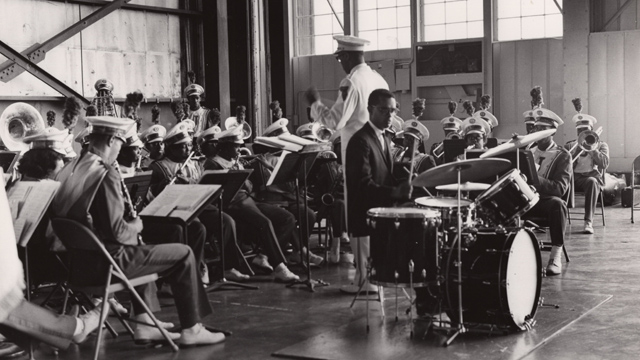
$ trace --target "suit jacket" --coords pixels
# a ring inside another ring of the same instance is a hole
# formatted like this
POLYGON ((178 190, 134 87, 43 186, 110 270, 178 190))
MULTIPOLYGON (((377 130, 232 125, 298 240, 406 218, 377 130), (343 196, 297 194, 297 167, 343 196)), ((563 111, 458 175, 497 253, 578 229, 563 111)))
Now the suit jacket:
POLYGON ((346 172, 348 204, 348 221, 349 231, 355 236, 366 236, 370 233, 366 222, 367 212, 370 208, 391 206, 393 202, 391 195, 393 188, 397 185, 397 181, 392 174, 393 170, 393 163, 390 151, 391 145, 389 140, 385 137, 386 146, 384 152, 373 128, 374 125, 369 122, 353 135, 346 150, 347 164, 346 172))

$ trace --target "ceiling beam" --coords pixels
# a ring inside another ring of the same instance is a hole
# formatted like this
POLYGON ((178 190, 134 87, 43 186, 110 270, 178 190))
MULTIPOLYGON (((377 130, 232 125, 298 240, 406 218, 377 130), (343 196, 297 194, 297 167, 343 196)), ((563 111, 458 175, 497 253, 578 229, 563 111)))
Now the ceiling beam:
POLYGON ((614 21, 618 19, 624 11, 631 3, 637 1, 635 0, 627 0, 616 12, 604 25, 601 30, 602 31, 606 31, 606 30, 610 24, 611 25, 614 21))
MULTIPOLYGON (((181 9, 177 9, 144 5, 131 4, 123 5, 123 9, 132 10, 136 10, 152 12, 158 13, 179 15, 183 16, 202 17, 203 13, 200 11, 181 9)), ((47 0, 50 1, 54 1, 58 2, 71 3, 83 5, 98 6, 102 6, 111 3, 111 1, 97 0, 47 0)))

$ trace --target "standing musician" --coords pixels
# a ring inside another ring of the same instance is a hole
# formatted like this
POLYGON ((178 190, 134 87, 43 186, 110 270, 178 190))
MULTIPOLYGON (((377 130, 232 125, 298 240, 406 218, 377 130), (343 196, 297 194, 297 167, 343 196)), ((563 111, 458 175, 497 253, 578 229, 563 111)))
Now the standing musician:
MULTIPOLYGON (((599 193, 602 189, 605 183, 605 173, 609 163, 609 148, 606 142, 599 141, 597 147, 592 150, 586 151, 582 151, 581 147, 576 145, 578 140, 573 140, 565 144, 565 149, 569 150, 573 163, 574 183, 575 189, 582 190, 585 194, 585 204, 584 233, 589 234, 594 234, 593 223, 593 216, 599 193)), ((578 98, 572 100, 578 113, 573 118, 578 136, 585 131, 593 131, 594 124, 597 123, 597 119, 587 114, 581 114, 582 107, 580 99, 578 98)))
MULTIPOLYGON (((316 180, 317 194, 320 198, 320 207, 318 211, 318 218, 324 211, 328 210, 332 229, 333 237, 327 261, 333 264, 339 263, 340 259, 340 249, 341 241, 349 242, 346 226, 346 212, 344 200, 344 176, 336 154, 331 151, 323 151, 317 156, 320 158, 335 158, 336 161, 326 163, 321 166, 316 180)), ((315 122, 300 125, 296 131, 297 135, 306 139, 320 142, 317 135, 322 125, 315 122)))
POLYGON ((411 148, 415 147, 413 162, 414 160, 414 170, 417 175, 436 166, 434 158, 430 155, 419 152, 420 145, 425 143, 429 139, 430 135, 428 130, 423 124, 416 120, 408 120, 403 125, 403 147, 400 148, 400 151, 396 151, 394 155, 394 170, 395 166, 403 172, 395 171, 397 178, 403 178, 407 177, 410 168, 411 152, 411 148), (414 140, 418 142, 414 146, 414 140), (416 135, 415 136, 407 135, 409 134, 416 135))
MULTIPOLYGON (((366 264, 368 260, 370 247, 369 228, 366 221, 368 209, 377 207, 392 206, 395 201, 409 200, 411 193, 411 186, 409 181, 403 182, 399 184, 393 175, 393 162, 390 151, 391 142, 384 134, 386 128, 390 126, 392 114, 397 111, 397 105, 393 94, 388 89, 375 89, 368 98, 369 120, 353 137, 349 143, 346 153, 348 166, 346 170, 348 225, 357 266, 354 285, 342 287, 341 291, 354 295, 365 281, 366 273, 366 264)), ((369 288, 362 289, 367 292, 376 292, 378 288, 370 284, 369 288)))
MULTIPOLYGON (((196 161, 189 158, 192 154, 192 140, 188 133, 188 126, 182 122, 175 125, 167 134, 164 140, 165 144, 165 157, 151 164, 150 168, 152 172, 150 187, 153 196, 157 196, 172 180, 176 184, 197 184, 202 174, 200 165, 196 161)), ((244 267, 244 260, 237 244, 236 227, 234 219, 223 211, 222 218, 223 238, 217 240, 225 242, 225 265, 224 274, 225 278, 234 281, 248 280, 249 276, 241 272, 239 268, 244 267)), ((200 214, 199 219, 206 229, 206 239, 211 244, 215 243, 214 239, 220 236, 220 210, 212 204, 206 206, 204 211, 200 214)), ((203 280, 208 280, 208 268, 202 261, 203 269, 203 280)), ((204 253, 202 253, 195 259, 204 261, 204 253)))
MULTIPOLYGON (((535 161, 538 166, 538 176, 540 184, 535 187, 540 196, 540 200, 526 215, 547 218, 549 223, 550 235, 552 246, 551 253, 546 270, 547 275, 557 275, 561 273, 562 267, 561 261, 567 218, 567 204, 561 198, 569 191, 572 173, 571 156, 567 150, 555 143, 552 135, 537 141, 537 146, 532 148, 535 161)), ((557 128, 564 123, 561 118, 548 109, 539 108, 535 110, 536 120, 534 132, 557 128)))
POLYGON ((187 86, 184 90, 184 96, 188 99, 189 107, 187 118, 192 120, 195 124, 194 132, 199 133, 214 125, 218 125, 220 121, 219 115, 216 117, 210 109, 204 107, 200 104, 202 95, 204 94, 204 87, 194 83, 187 86))
MULTIPOLYGON (((260 254, 254 258, 253 264, 267 270, 273 271, 276 281, 287 282, 298 281, 299 277, 290 271, 286 265, 284 256, 278 243, 283 244, 289 241, 294 233, 295 225, 295 219, 292 214, 276 206, 255 201, 250 195, 253 185, 247 180, 241 189, 232 200, 227 211, 242 227, 255 229, 255 235, 262 249, 267 254, 260 254)), ((218 141, 218 147, 216 155, 211 158, 207 157, 203 166, 205 170, 222 170, 226 169, 239 170, 245 169, 238 161, 240 147, 244 144, 242 127, 237 127, 214 134, 218 141)))
MULTIPOLYGON (((201 324, 201 318, 211 313, 212 309, 199 276, 198 265, 190 248, 182 244, 145 245, 137 236, 143 229, 143 224, 139 217, 130 218, 125 212, 124 184, 113 164, 125 140, 124 135, 135 122, 129 119, 102 116, 85 118, 92 126, 87 152, 68 164, 58 175, 57 179, 62 183, 52 203, 51 208, 55 216, 76 220, 89 227, 98 237, 127 276, 140 276, 157 272, 171 284, 182 329, 181 334, 168 333, 171 338, 179 338, 182 345, 213 344, 224 341, 224 334, 208 332, 201 324)), ((159 311, 159 305, 155 292, 155 282, 135 287, 152 311, 159 311)), ((164 339, 158 329, 138 324, 134 333, 137 342, 146 342, 164 339)), ((144 323, 151 323, 150 318, 139 303, 133 302, 135 320, 144 323)), ((88 258, 86 263, 77 263, 78 266, 86 265, 88 276, 95 264, 88 258)))
MULTIPOLYGON (((462 124, 462 120, 454 116, 457 109, 457 102, 453 101, 449 101, 448 106, 450 116, 444 118, 440 121, 445 135, 445 139, 448 139, 454 136, 459 136, 460 131, 462 124)), ((430 151, 435 160, 437 165, 440 165, 444 163, 444 149, 443 142, 439 142, 433 144, 430 151)))

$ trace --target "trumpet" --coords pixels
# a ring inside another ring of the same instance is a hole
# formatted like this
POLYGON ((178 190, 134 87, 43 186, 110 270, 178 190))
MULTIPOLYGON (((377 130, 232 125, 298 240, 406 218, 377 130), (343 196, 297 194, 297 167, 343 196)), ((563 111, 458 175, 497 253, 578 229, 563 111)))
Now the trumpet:
MULTIPOLYGON (((443 145, 444 145, 444 141, 437 146, 437 147, 433 149, 433 154, 436 158, 440 158, 444 154, 444 150, 443 145)), ((462 135, 456 132, 451 132, 453 133, 450 133, 445 136, 445 140, 462 139, 462 135)))
POLYGON ((597 150, 600 146, 600 142, 599 137, 603 131, 603 127, 599 127, 596 131, 591 131, 589 130, 581 132, 579 135, 575 145, 572 147, 571 151, 575 150, 576 147, 580 147, 581 151, 571 160, 574 162, 581 156, 583 152, 588 151, 597 150))

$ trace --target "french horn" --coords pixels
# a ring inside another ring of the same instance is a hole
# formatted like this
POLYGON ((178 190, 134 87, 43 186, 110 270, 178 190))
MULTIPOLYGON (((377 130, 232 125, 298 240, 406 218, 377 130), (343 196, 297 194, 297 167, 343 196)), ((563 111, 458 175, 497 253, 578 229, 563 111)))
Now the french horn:
POLYGON ((44 120, 36 108, 26 103, 21 102, 17 102, 10 105, 5 109, 0 117, 0 138, 8 150, 13 151, 19 151, 23 153, 29 150, 29 145, 22 141, 25 137, 45 128, 44 120))

